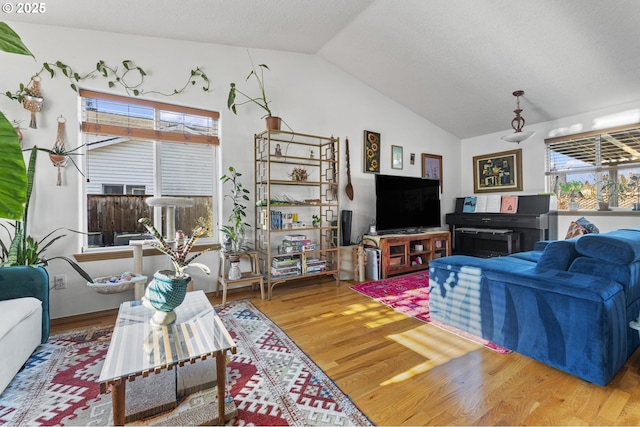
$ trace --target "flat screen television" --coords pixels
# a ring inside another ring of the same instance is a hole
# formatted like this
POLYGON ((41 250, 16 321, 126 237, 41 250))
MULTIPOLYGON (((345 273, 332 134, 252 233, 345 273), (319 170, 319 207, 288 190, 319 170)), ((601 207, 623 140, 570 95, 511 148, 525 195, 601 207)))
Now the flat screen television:
POLYGON ((385 175, 376 174, 375 179, 376 201, 376 228, 378 233, 413 233, 423 231, 429 228, 436 228, 441 226, 440 194, 440 181, 413 177, 385 175))

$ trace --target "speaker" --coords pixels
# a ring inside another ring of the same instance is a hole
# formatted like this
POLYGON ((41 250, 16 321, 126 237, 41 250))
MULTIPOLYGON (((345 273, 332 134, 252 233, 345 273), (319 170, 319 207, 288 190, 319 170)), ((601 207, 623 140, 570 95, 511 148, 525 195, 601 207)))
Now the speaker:
POLYGON ((352 210, 341 210, 341 235, 340 246, 347 246, 351 245, 351 236, 352 214, 352 210))

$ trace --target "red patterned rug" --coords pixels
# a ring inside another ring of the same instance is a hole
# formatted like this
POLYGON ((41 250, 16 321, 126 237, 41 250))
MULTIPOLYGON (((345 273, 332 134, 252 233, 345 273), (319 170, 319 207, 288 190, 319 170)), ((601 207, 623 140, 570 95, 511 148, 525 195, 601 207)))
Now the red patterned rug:
POLYGON ((415 318, 482 345, 496 352, 503 354, 510 353, 509 349, 499 346, 493 343, 437 321, 430 318, 429 311, 429 271, 415 273, 401 276, 397 276, 387 279, 359 284, 351 286, 352 289, 390 307, 399 312, 415 318))
MULTIPOLYGON (((374 425, 320 368, 312 362, 282 330, 247 300, 231 302, 223 306, 216 306, 216 310, 237 344, 237 353, 231 357, 228 367, 231 392, 239 414, 226 425, 302 426, 317 425, 374 425)), ((25 367, 0 396, 0 425, 113 425, 110 394, 100 394, 97 381, 110 340, 112 328, 82 331, 54 336, 36 350, 25 367)), ((217 407, 215 389, 189 395, 173 410, 137 423, 149 425, 196 425, 202 412, 210 419, 217 407)))

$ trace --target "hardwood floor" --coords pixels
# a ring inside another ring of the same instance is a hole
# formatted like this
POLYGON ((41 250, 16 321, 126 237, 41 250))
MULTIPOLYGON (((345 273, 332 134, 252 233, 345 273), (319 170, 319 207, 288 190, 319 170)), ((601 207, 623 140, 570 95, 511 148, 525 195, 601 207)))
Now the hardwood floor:
MULTIPOLYGON (((248 298, 286 332, 337 384, 376 425, 640 425, 640 350, 636 351, 608 386, 602 387, 591 384, 516 353, 501 355, 432 326, 400 314, 350 289, 350 282, 343 282, 337 288, 335 281, 307 284, 284 284, 275 286, 272 301, 260 300, 259 292, 246 288, 229 291, 229 300, 248 298)), ((53 320, 52 334, 74 329, 113 324, 115 317, 113 313, 98 318, 64 323, 65 319, 53 320)), ((220 304, 221 298, 210 295, 211 304, 220 304)))

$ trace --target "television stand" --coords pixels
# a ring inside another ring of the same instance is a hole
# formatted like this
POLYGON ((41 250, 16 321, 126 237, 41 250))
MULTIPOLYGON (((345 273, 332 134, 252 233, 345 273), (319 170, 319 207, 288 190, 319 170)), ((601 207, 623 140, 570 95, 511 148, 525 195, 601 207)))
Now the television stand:
POLYGON ((430 260, 451 255, 451 236, 449 231, 429 231, 420 233, 408 234, 364 235, 363 240, 366 246, 368 240, 376 242, 381 253, 381 279, 385 279, 391 276, 424 270, 428 269, 430 260))

